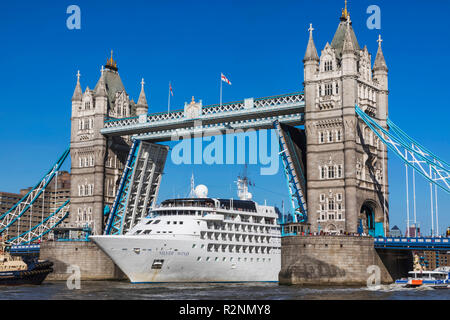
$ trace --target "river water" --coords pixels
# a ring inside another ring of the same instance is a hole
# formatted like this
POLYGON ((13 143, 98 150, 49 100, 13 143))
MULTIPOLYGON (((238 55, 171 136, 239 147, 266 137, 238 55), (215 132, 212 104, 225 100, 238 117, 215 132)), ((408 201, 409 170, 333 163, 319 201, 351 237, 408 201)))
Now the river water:
POLYGON ((0 300, 20 300, 24 299, 41 300, 65 300, 69 299, 82 300, 207 300, 213 299, 218 300, 329 300, 408 300, 414 299, 423 300, 450 300, 450 289, 414 288, 403 288, 396 285, 383 285, 378 288, 356 287, 317 287, 283 286, 273 283, 220 283, 194 284, 188 283, 166 284, 132 284, 126 281, 81 281, 79 289, 68 289, 65 281, 45 281, 41 286, 24 286, 0 287, 0 300))

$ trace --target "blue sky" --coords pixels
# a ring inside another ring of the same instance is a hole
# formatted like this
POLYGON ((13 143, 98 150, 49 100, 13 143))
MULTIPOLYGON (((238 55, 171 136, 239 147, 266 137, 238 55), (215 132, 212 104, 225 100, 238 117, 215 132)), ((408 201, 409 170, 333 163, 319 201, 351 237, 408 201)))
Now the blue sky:
MULTIPOLYGON (((167 111, 167 82, 172 81, 174 92, 172 108, 180 108, 194 96, 205 104, 219 103, 219 74, 223 71, 234 84, 224 87, 223 101, 231 101, 301 91, 303 79, 303 58, 307 43, 309 23, 313 23, 315 43, 319 51, 331 40, 337 27, 344 0, 302 1, 258 1, 254 0, 238 1, 129 1, 25 1, 0 3, 0 31, 3 49, 0 53, 0 93, 0 190, 13 192, 36 183, 69 144, 71 99, 76 81, 76 71, 80 69, 82 88, 94 87, 100 74, 100 69, 113 49, 127 93, 137 101, 141 77, 145 78, 150 112, 167 111), (69 30, 66 26, 66 9, 71 3, 81 7, 81 30, 69 30)), ((449 67, 448 61, 450 26, 449 1, 352 1, 348 4, 359 45, 367 46, 374 60, 379 32, 383 38, 383 50, 389 69, 389 117, 408 133, 444 159, 450 160, 448 121, 450 108, 447 96, 449 67), (366 27, 367 7, 374 4, 381 8, 381 30, 370 30, 366 27)), ((176 166, 168 161, 159 199, 188 194, 190 174, 194 171, 197 182, 208 185, 211 195, 226 197, 235 196, 235 179, 243 166, 176 166)), ((282 198, 287 205, 287 189, 282 171, 273 176, 259 176, 259 166, 251 165, 248 172, 256 186, 252 191, 257 201, 280 205, 282 198)), ((404 166, 392 154, 389 160, 389 178, 391 190, 391 225, 397 224, 404 230, 406 215, 404 166)), ((430 230, 429 186, 417 176, 417 214, 423 230, 430 230)), ((438 195, 441 231, 450 224, 449 212, 450 197, 441 191, 438 195)))

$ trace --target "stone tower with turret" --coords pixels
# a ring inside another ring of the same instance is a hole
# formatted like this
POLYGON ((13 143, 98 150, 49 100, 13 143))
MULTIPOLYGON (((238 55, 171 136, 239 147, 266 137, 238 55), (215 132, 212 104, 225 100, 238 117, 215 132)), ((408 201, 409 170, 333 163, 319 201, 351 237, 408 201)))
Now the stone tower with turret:
POLYGON ((93 91, 88 87, 82 92, 80 81, 80 73, 77 74, 77 82, 72 99, 71 136, 71 189, 70 224, 74 226, 90 226, 94 234, 101 234, 104 227, 104 215, 111 208, 130 147, 130 137, 118 137, 108 138, 103 136, 100 131, 108 119, 129 117, 148 113, 148 107, 144 89, 144 81, 141 82, 141 91, 137 105, 131 100, 125 90, 118 72, 117 64, 112 57, 107 60, 105 67, 102 66, 100 77, 93 91))
POLYGON ((309 39, 304 60, 305 122, 307 137, 307 200, 309 221, 313 232, 350 233, 363 232, 367 234, 378 235, 389 229, 388 224, 388 201, 387 156, 386 147, 355 113, 355 104, 385 127, 388 114, 388 71, 381 47, 381 37, 378 41, 378 50, 373 67, 367 47, 360 48, 355 34, 347 7, 342 12, 337 30, 331 44, 327 42, 319 57, 314 42, 312 24, 309 29, 309 39))

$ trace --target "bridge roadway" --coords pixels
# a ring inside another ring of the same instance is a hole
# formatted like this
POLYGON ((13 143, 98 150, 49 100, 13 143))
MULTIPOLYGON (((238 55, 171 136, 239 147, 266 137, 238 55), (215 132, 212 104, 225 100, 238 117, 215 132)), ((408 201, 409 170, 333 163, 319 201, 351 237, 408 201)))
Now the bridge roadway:
POLYGON ((375 241, 375 249, 389 249, 412 250, 442 251, 450 251, 450 238, 424 237, 378 237, 374 239, 375 241))
POLYGON ((104 136, 117 136, 132 135, 141 140, 148 140, 152 142, 170 141, 174 135, 178 136, 189 135, 202 132, 202 136, 215 135, 226 130, 249 129, 272 129, 275 120, 291 125, 296 126, 304 124, 304 93, 297 92, 289 94, 260 98, 251 98, 240 101, 201 107, 201 114, 194 118, 189 117, 184 110, 177 110, 170 112, 165 112, 120 119, 107 119, 101 132, 104 136))

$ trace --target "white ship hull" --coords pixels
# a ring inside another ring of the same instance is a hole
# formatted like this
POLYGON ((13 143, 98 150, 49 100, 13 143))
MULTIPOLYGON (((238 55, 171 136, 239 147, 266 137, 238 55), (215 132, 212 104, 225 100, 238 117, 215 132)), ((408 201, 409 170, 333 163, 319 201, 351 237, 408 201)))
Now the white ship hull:
POLYGON ((90 237, 116 264, 127 276, 132 283, 175 282, 277 282, 281 264, 281 258, 279 249, 272 253, 247 253, 207 252, 208 241, 203 240, 198 237, 186 235, 172 235, 172 239, 164 235, 159 239, 154 236, 143 236, 123 235, 113 236, 105 235, 90 237), (160 269, 154 267, 155 260, 164 260, 160 269))

